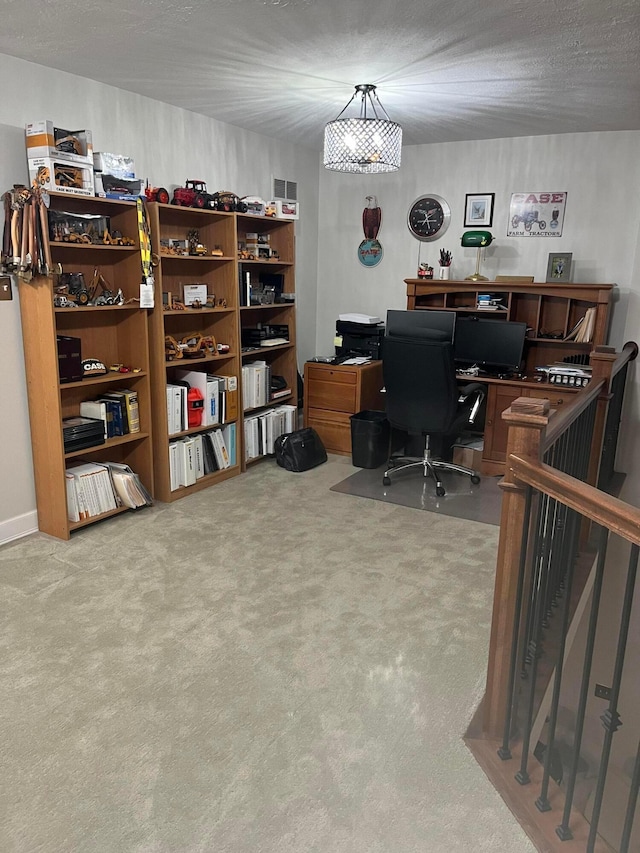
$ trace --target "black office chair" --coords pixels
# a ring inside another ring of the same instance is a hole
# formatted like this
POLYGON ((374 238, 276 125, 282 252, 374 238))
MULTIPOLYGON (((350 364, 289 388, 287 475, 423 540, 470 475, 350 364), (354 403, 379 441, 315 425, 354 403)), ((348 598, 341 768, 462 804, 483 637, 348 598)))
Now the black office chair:
POLYGON ((445 445, 449 444, 474 420, 484 396, 484 387, 479 383, 472 383, 460 389, 457 384, 452 344, 448 335, 439 331, 423 330, 419 338, 385 337, 383 348, 383 372, 386 395, 386 416, 392 428, 387 467, 383 480, 384 485, 389 486, 392 473, 412 467, 423 467, 424 477, 430 475, 435 479, 437 496, 445 496, 445 490, 438 474, 439 469, 451 470, 470 477, 472 484, 480 483, 480 476, 471 469, 452 463, 434 460, 431 455, 430 437, 441 437, 445 445), (404 453, 395 455, 393 451, 394 430, 401 430, 411 437, 422 436, 424 441, 422 458, 404 453))

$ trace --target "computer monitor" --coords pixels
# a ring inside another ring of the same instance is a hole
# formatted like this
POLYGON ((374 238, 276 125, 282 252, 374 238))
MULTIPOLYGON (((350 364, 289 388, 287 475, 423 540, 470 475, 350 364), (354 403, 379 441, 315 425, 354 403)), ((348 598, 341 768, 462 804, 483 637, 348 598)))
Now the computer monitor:
POLYGON ((455 362, 461 366, 475 365, 490 372, 519 371, 522 361, 526 331, 527 327, 526 323, 471 317, 459 317, 457 321, 454 348, 455 362))
POLYGON ((424 330, 447 332, 450 340, 453 340, 456 320, 456 313, 452 311, 430 310, 391 310, 387 310, 386 331, 387 335, 397 337, 404 337, 419 338, 424 330))

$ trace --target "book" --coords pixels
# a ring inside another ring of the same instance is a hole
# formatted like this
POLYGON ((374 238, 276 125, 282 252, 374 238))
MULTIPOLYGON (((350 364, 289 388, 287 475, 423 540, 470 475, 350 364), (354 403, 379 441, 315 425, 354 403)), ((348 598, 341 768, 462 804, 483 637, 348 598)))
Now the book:
POLYGON ((221 429, 217 429, 208 433, 211 439, 217 466, 220 470, 224 469, 230 466, 229 454, 224 441, 221 429))
POLYGON ((235 422, 225 425, 222 431, 225 444, 226 445, 229 457, 229 467, 237 465, 237 426, 235 422))
POLYGON ((142 482, 138 474, 133 471, 129 466, 124 463, 112 462, 104 462, 105 466, 108 468, 117 498, 119 498, 123 505, 133 508, 152 505, 153 501, 150 494, 142 482))
POLYGON ((207 375, 206 380, 205 407, 204 426, 212 426, 220 423, 220 380, 216 377, 212 375, 207 375))
POLYGON ((178 477, 180 485, 187 486, 193 485, 196 481, 195 443, 193 438, 186 438, 176 442, 178 449, 178 468, 179 472, 178 477))
POLYGON ((196 479, 199 479, 204 476, 204 461, 203 438, 200 434, 193 436, 195 453, 195 459, 196 479))
POLYGON ((169 460, 170 482, 170 491, 176 491, 179 487, 179 472, 178 451, 177 442, 169 442, 169 460))
POLYGON ((587 343, 592 341, 595 326, 596 314, 596 308, 592 306, 587 309, 584 316, 583 321, 578 329, 574 339, 577 342, 587 343))
POLYGON ((110 417, 112 428, 113 437, 122 436, 126 434, 125 429, 126 405, 121 398, 115 399, 105 394, 98 399, 107 404, 108 422, 110 417), (125 410, 123 413, 123 406, 125 406, 125 410))
POLYGON ((139 410, 138 395, 137 391, 130 389, 118 389, 116 393, 121 393, 124 397, 126 407, 128 427, 129 433, 140 432, 140 425, 139 410))
POLYGON ((202 434, 202 443, 203 455, 204 471, 205 475, 213 473, 217 470, 217 466, 211 437, 208 433, 202 434))
MULTIPOLYGON (((95 400, 91 401, 84 401, 80 403, 80 414, 85 417, 102 420, 104 424, 104 438, 106 439, 110 437, 109 432, 109 425, 107 419, 107 409, 105 401, 95 400)), ((111 426, 113 421, 111 416, 110 420, 111 426)))
POLYGON ((100 399, 107 399, 112 400, 119 404, 122 424, 122 431, 121 435, 127 434, 131 431, 129 423, 129 419, 126 396, 120 391, 109 391, 103 393, 100 399))
POLYGON ((576 323, 567 335, 563 340, 565 341, 570 341, 575 339, 578 333, 579 328, 583 323, 586 317, 582 316, 576 323))

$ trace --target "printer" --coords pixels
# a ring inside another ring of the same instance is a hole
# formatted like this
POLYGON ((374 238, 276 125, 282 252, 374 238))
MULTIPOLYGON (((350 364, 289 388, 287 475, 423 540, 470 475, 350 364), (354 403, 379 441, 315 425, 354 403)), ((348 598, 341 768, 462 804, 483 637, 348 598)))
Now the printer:
POLYGON ((379 318, 360 316, 351 320, 351 315, 341 315, 336 323, 335 351, 337 356, 343 356, 351 353, 370 357, 375 360, 382 358, 382 346, 385 333, 385 325, 379 318))

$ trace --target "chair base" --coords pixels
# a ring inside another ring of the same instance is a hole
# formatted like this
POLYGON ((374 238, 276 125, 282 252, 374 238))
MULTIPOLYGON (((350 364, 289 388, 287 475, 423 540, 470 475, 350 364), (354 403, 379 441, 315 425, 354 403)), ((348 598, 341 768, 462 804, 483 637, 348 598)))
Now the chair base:
POLYGON ((434 479, 436 487, 436 496, 441 497, 445 496, 446 491, 438 474, 439 469, 455 472, 470 477, 471 483, 480 484, 480 477, 477 472, 472 469, 453 463, 434 460, 431 456, 428 437, 426 437, 423 459, 404 457, 395 457, 399 459, 411 459, 403 464, 393 465, 394 457, 390 457, 387 462, 387 467, 383 476, 383 485, 387 486, 391 484, 390 474, 414 467, 422 467, 424 477, 430 476, 434 479))

